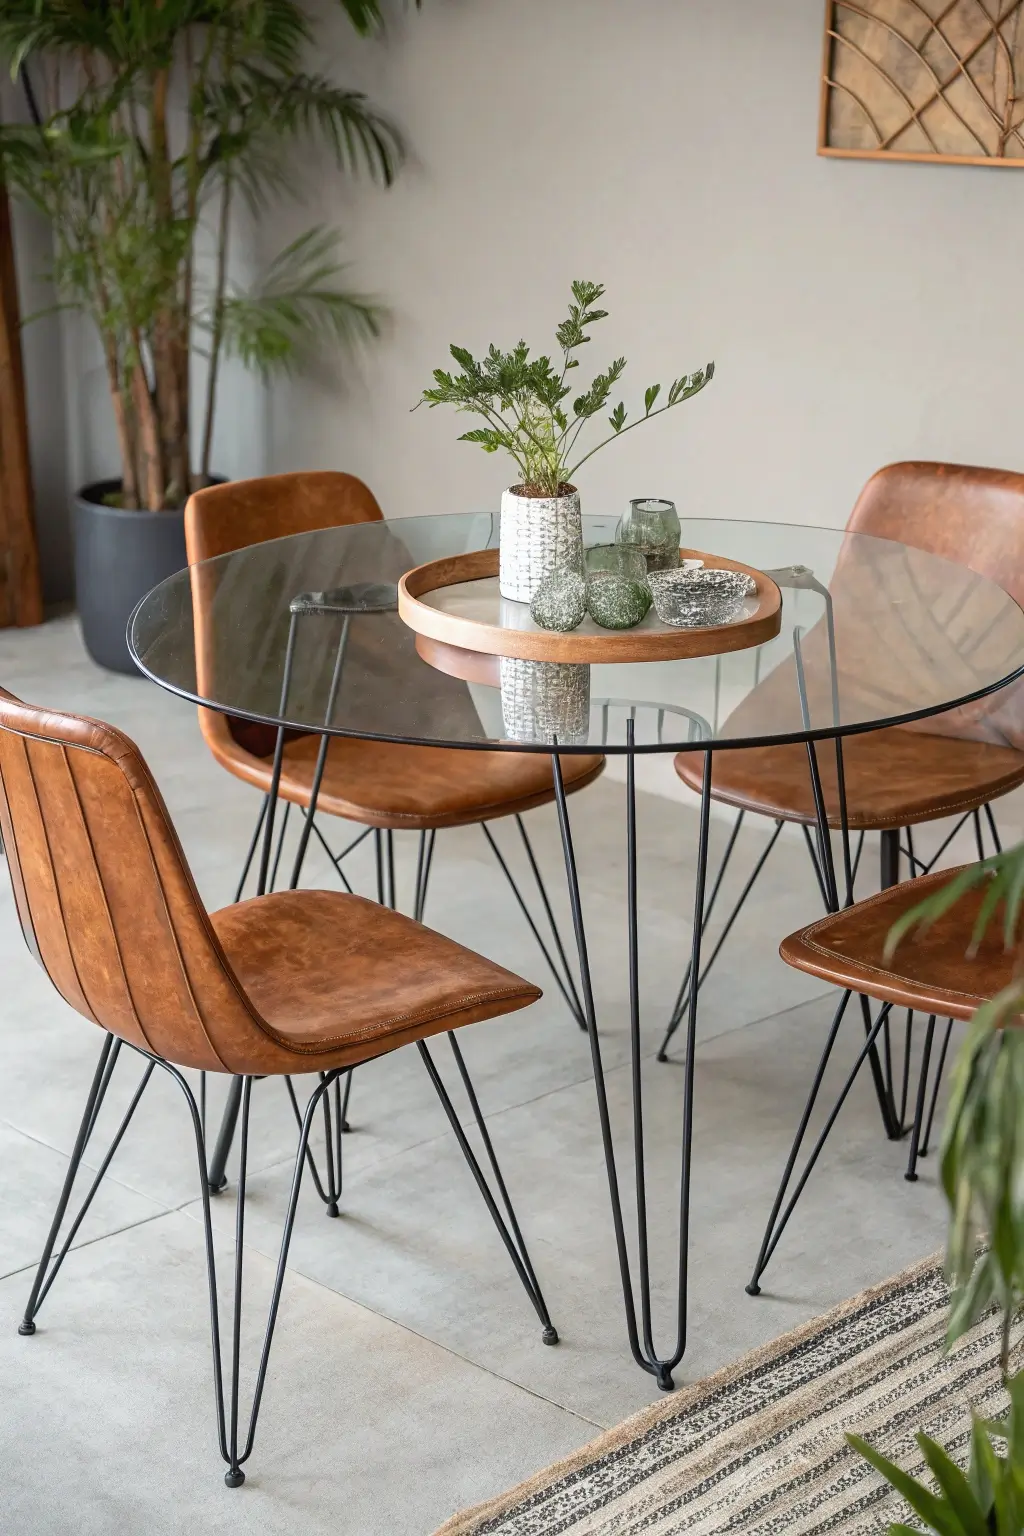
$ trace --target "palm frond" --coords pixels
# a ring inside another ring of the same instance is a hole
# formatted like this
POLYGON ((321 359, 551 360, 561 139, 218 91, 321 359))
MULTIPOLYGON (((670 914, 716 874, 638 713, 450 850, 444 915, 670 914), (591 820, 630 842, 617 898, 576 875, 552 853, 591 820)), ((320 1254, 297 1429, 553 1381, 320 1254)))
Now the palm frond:
POLYGON ((328 340, 348 346, 379 333, 382 310, 373 299, 338 286, 346 268, 336 259, 337 239, 335 231, 318 227, 310 230, 289 245, 271 265, 262 283, 248 294, 229 293, 222 310, 223 341, 227 351, 264 375, 294 370, 306 352, 328 340))
MULTIPOLYGON (((385 22, 377 0, 340 0, 341 5, 355 29, 364 36, 380 30, 385 22)), ((416 8, 420 8, 421 0, 412 0, 416 8)))
MULTIPOLYGON (((248 143, 273 134, 285 141, 301 137, 323 140, 331 151, 339 167, 349 173, 366 173, 373 180, 390 185, 404 156, 399 130, 382 114, 374 109, 362 93, 339 87, 322 75, 297 73, 285 78, 261 62, 247 61, 237 66, 228 78, 210 87, 206 107, 208 117, 234 137, 234 154, 244 153, 248 143)), ((219 141, 222 155, 225 140, 219 141)))

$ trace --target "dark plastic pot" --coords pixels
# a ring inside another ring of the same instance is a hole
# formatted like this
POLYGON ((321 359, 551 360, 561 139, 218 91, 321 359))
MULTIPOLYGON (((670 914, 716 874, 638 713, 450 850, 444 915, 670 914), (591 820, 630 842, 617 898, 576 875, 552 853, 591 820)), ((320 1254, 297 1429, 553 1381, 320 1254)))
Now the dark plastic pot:
POLYGON ((127 621, 139 600, 156 585, 187 565, 184 531, 184 508, 166 512, 128 511, 103 504, 103 497, 120 491, 120 481, 110 480, 87 486, 73 501, 76 600, 86 647, 93 660, 112 671, 139 675, 126 643, 127 621))

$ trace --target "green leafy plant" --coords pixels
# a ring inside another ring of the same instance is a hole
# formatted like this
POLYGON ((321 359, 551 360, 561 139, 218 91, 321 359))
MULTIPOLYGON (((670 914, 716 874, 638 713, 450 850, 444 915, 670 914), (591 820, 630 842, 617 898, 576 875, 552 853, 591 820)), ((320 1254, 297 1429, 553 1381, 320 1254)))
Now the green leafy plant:
MULTIPOLYGON (((848 1440, 889 1480, 933 1532, 943 1536, 1019 1536, 1024 1532, 1024 1372, 1009 1376, 1011 1328, 1024 1303, 1024 1030, 1021 1026, 1024 982, 1023 973, 977 1011, 955 1066, 941 1156, 941 1178, 950 1213, 947 1268, 952 1294, 947 1340, 950 1346, 994 1306, 1002 1315, 1000 1362, 1012 1405, 1006 1423, 973 1422, 970 1466, 965 1477, 937 1444, 921 1434, 917 1437, 939 1492, 911 1477, 854 1435, 848 1440), (1002 1440, 1007 1448, 1000 1453, 992 1442, 1002 1440)), ((974 953, 1001 906, 1003 939, 1008 948, 1016 944, 1024 892, 1024 844, 968 867, 894 925, 887 940, 887 958, 907 933, 931 926, 972 889, 985 886, 967 953, 974 953)), ((889 1536, 915 1536, 912 1526, 892 1524, 889 1536)))
MULTIPOLYGON (((339 170, 390 184, 403 158, 398 131, 361 96, 304 67, 315 40, 311 8, 293 0, 5 0, 0 7, 0 56, 27 87, 34 122, 0 126, 0 179, 50 220, 54 234, 54 280, 60 305, 89 314, 100 334, 120 451, 123 506, 156 509, 179 504, 191 488, 208 482, 221 360, 231 354, 264 373, 293 367, 313 344, 347 342, 376 334, 381 311, 373 301, 347 288, 334 230, 316 228, 292 242, 248 292, 231 280, 229 254, 239 204, 259 218, 272 200, 301 189, 295 151, 314 142, 325 147, 339 170), (207 367, 198 441, 193 443, 192 353, 205 354, 207 367)), ((358 32, 366 34, 382 24, 377 0, 337 0, 358 32)))
POLYGON ((574 390, 569 376, 581 365, 576 353, 590 342, 589 328, 607 317, 607 312, 596 307, 606 291, 602 285, 578 280, 571 284, 572 300, 567 317, 557 328, 556 337, 561 359, 556 366, 547 355, 531 357, 527 344, 521 340, 509 353, 492 345, 479 361, 464 347, 451 345, 451 354, 461 371, 455 374, 438 369, 434 373, 435 387, 424 391, 421 402, 433 407, 443 404, 482 417, 488 425, 465 432, 459 440, 478 444, 488 453, 507 451, 518 468, 525 494, 550 497, 565 493, 581 466, 610 442, 698 394, 714 377, 714 363, 674 380, 664 393, 659 383, 645 390, 643 412, 630 422, 623 402, 616 403, 606 418, 612 432, 577 458, 583 428, 604 412, 626 367, 626 360, 618 357, 566 406, 574 390))
MULTIPOLYGON (((1011 1405, 1005 1422, 988 1422, 975 1418, 972 1425, 970 1464, 965 1475, 940 1446, 923 1433, 916 1438, 937 1486, 936 1493, 883 1456, 856 1435, 848 1435, 849 1442, 900 1492, 929 1530, 940 1536, 1019 1536, 1024 1529, 1024 1376, 1017 1376, 1008 1383, 1011 1405), (1005 1441, 1006 1454, 998 1453, 993 1441, 1005 1441)), ((904 1523, 890 1524, 888 1536, 920 1536, 920 1530, 904 1523)))

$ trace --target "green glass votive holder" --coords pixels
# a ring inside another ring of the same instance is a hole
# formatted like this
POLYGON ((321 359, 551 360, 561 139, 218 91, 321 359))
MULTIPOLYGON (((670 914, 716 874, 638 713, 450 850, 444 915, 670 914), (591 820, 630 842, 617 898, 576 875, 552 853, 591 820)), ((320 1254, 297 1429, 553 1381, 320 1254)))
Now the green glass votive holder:
POLYGON ((586 575, 612 574, 628 580, 645 582, 648 570, 646 559, 641 551, 625 544, 614 543, 591 546, 585 550, 586 575))
POLYGON ((616 543, 638 550, 644 556, 648 572, 679 567, 681 527, 675 504, 669 500, 648 497, 631 500, 629 509, 621 518, 616 529, 616 543))

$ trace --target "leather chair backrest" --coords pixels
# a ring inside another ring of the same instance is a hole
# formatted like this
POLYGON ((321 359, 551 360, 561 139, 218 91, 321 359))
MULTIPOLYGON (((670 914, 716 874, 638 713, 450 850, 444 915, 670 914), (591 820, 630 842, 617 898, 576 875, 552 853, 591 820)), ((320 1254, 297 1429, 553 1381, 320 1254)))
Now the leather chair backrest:
POLYGON ((383 513, 369 488, 357 477, 337 471, 307 472, 274 475, 216 485, 193 493, 185 510, 186 547, 190 564, 282 536, 383 519, 383 513))
POLYGON ((81 1014, 125 1040, 178 1065, 212 1070, 258 1071, 261 1060, 279 1054, 231 970, 197 892, 162 797, 134 743, 113 728, 92 720, 34 708, 0 689, 0 826, 25 941, 64 999, 81 1014))
MULTIPOLYGON (((229 482, 205 488, 192 494, 185 510, 186 549, 190 565, 276 538, 352 524, 383 520, 383 513, 369 488, 359 478, 339 471, 303 471, 229 482)), ((222 758, 231 739, 259 758, 273 753, 277 733, 273 728, 228 717, 199 708, 200 729, 215 755, 222 758)), ((197 651, 209 643, 207 636, 197 634, 197 651)), ((196 613, 199 621, 201 593, 196 589, 196 613)))
POLYGON ((877 472, 862 490, 847 525, 849 531, 899 541, 967 567, 997 582, 1024 607, 1024 474, 978 467, 926 462, 893 463, 877 472))
MULTIPOLYGON (((850 532, 896 541, 957 564, 1000 585, 1019 605, 1024 606, 1024 475, 1009 471, 931 462, 901 462, 878 470, 862 491, 847 525, 850 532)), ((994 627, 980 595, 969 601, 936 591, 936 630, 901 635, 897 624, 887 630, 876 668, 864 667, 865 676, 873 672, 883 681, 892 672, 911 678, 916 668, 930 677, 937 663, 949 666, 950 692, 969 692, 977 680, 964 660, 941 662, 946 642, 944 627, 952 608, 965 640, 972 624, 982 646, 972 657, 983 674, 987 656, 1002 657, 1011 643, 1004 632, 1011 615, 994 627)), ((956 736, 1024 749, 1024 689, 1017 683, 983 699, 910 727, 931 734, 956 736)), ((856 551, 841 555, 851 626, 856 627, 856 551)), ((869 657, 879 638, 865 632, 859 648, 863 657, 869 657)), ((865 580, 878 580, 870 568, 861 575, 865 580)), ((921 572, 920 579, 926 588, 930 573, 921 572)))

